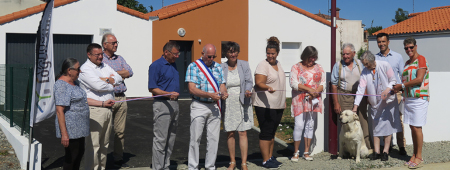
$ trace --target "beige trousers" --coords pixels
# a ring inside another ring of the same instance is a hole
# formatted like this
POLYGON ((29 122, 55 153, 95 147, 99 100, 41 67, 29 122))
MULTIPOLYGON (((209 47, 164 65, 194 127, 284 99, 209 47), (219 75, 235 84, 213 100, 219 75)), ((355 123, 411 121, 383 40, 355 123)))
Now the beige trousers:
POLYGON ((105 108, 99 107, 89 106, 90 112, 90 136, 85 138, 85 164, 84 166, 86 170, 104 170, 106 167, 107 152, 109 144, 109 139, 111 131, 112 119, 112 112, 110 108, 105 108))
MULTIPOLYGON (((124 144, 124 134, 126 122, 127 110, 127 102, 121 102, 119 103, 115 103, 112 108, 113 115, 114 137, 114 151, 113 153, 114 161, 119 161, 123 160, 124 144)), ((125 96, 121 96, 119 97, 115 97, 115 101, 127 100, 125 96)))
MULTIPOLYGON (((406 141, 404 137, 404 133, 403 116, 402 111, 399 111, 401 127, 402 127, 402 131, 397 133, 396 134, 397 143, 398 147, 405 147, 406 145, 406 141)), ((397 94, 398 104, 400 104, 402 100, 401 101, 402 97, 402 92, 398 92, 397 94)))

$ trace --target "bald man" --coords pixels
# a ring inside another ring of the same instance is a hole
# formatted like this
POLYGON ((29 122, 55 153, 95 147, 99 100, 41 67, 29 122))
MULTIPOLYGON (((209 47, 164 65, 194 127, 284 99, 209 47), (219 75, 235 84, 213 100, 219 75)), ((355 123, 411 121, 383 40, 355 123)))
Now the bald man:
POLYGON ((198 169, 199 159, 199 148, 201 137, 205 124, 207 127, 207 151, 205 161, 205 169, 210 170, 214 170, 217 153, 219 139, 220 121, 221 115, 219 105, 221 99, 226 99, 228 95, 226 89, 225 82, 221 65, 213 61, 216 56, 216 50, 215 46, 211 44, 208 44, 204 46, 202 53, 202 57, 188 66, 186 76, 185 82, 188 82, 188 87, 193 99, 190 107, 191 111, 190 142, 189 148, 188 165, 189 170, 198 169), (218 87, 215 89, 212 87, 214 86, 218 87))

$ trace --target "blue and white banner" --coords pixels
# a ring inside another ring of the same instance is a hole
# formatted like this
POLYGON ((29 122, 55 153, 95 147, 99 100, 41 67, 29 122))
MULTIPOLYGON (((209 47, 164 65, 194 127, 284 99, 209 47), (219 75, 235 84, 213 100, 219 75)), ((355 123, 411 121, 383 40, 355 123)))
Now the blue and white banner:
POLYGON ((54 0, 50 0, 47 4, 43 12, 43 15, 37 32, 36 39, 36 54, 34 74, 33 83, 31 111, 30 114, 30 126, 33 127, 34 123, 37 123, 50 117, 55 114, 55 103, 53 93, 53 88, 55 81, 54 69, 53 54, 53 36, 51 26, 53 7, 54 9, 54 0))

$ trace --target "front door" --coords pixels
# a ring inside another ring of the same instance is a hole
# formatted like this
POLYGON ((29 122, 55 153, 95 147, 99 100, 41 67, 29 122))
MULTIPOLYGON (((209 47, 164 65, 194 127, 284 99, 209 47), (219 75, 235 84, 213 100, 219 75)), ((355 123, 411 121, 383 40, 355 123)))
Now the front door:
POLYGON ((185 79, 187 68, 192 61, 191 59, 192 57, 192 51, 193 41, 176 41, 179 46, 180 44, 180 55, 178 59, 176 61, 177 69, 179 73, 180 87, 180 94, 179 98, 190 98, 189 90, 188 87, 188 83, 185 82, 185 79))

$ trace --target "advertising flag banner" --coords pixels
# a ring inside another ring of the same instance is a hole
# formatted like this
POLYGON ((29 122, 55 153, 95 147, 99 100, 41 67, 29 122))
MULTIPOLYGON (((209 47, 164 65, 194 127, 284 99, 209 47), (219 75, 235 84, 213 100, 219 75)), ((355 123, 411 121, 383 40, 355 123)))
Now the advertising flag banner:
POLYGON ((32 128, 34 123, 37 123, 50 117, 55 114, 55 103, 53 93, 53 87, 55 82, 53 54, 53 36, 51 26, 52 18, 52 14, 54 6, 54 0, 50 0, 46 5, 45 9, 44 9, 42 18, 40 22, 36 37, 36 53, 33 83, 31 111, 30 114, 30 125, 32 128))

